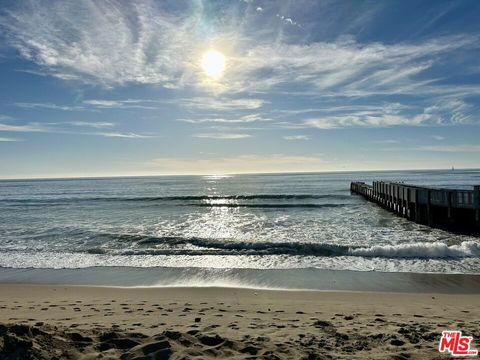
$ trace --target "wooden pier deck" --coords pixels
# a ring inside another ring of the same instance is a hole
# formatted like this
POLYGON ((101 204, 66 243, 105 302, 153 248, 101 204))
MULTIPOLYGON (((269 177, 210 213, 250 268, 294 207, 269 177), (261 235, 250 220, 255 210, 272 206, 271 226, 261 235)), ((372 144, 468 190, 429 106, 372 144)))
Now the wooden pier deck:
POLYGON ((395 182, 374 181, 372 186, 362 182, 352 182, 350 188, 352 192, 358 194, 388 210, 415 222, 435 227, 466 233, 480 233, 480 185, 476 186, 471 190, 432 188, 411 185, 395 182))

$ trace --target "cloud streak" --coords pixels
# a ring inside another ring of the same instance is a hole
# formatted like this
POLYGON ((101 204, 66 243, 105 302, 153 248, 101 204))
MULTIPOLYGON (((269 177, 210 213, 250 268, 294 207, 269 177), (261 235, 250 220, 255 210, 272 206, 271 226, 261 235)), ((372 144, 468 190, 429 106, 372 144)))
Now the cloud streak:
POLYGON ((96 135, 105 137, 110 138, 119 138, 138 139, 144 139, 157 137, 159 136, 143 135, 134 133, 130 133, 110 132, 100 132, 98 133, 88 134, 91 135, 96 135))
MULTIPOLYGON (((68 134, 73 135, 77 135, 100 136, 110 138, 139 139, 145 139, 159 137, 155 135, 148 135, 131 132, 119 132, 121 131, 98 132, 72 131, 71 127, 102 129, 113 128, 115 124, 107 122, 94 122, 76 121, 78 122, 54 123, 50 123, 48 127, 37 123, 31 123, 22 125, 4 124, 0 123, 0 132, 38 133, 68 134)), ((16 141, 14 140, 1 140, 4 141, 16 141)), ((5 139, 12 139, 10 138, 2 138, 5 139)))
POLYGON ((255 110, 260 108, 267 102, 260 99, 253 98, 247 99, 249 98, 226 98, 204 97, 193 97, 189 99, 181 99, 175 102, 180 105, 185 106, 189 108, 195 109, 212 110, 223 111, 246 110, 255 110))
POLYGON ((303 140, 303 141, 311 139, 310 138, 310 137, 306 135, 291 135, 287 136, 284 136, 283 139, 292 141, 303 140))
POLYGON ((79 121, 75 121, 73 122, 69 122, 70 125, 81 127, 89 127, 98 129, 109 128, 113 127, 116 125, 114 123, 106 122, 95 122, 79 121))
POLYGON ((259 122, 272 120, 273 119, 263 117, 259 114, 250 114, 248 115, 244 115, 237 118, 230 119, 220 118, 210 118, 188 119, 178 119, 178 121, 183 122, 191 123, 193 124, 212 123, 233 124, 259 122))
POLYGON ((236 133, 201 133, 197 134, 194 134, 193 137, 200 138, 208 139, 225 140, 236 140, 243 139, 251 137, 252 136, 248 134, 236 133))
POLYGON ((453 145, 431 146, 422 146, 417 148, 418 150, 425 151, 434 152, 457 153, 480 153, 480 145, 466 144, 463 144, 459 145, 453 145))
POLYGON ((93 99, 89 100, 84 100, 83 102, 86 106, 90 106, 95 108, 104 109, 156 109, 159 107, 154 103, 159 103, 153 100, 139 99, 114 100, 96 99, 98 100, 93 99))
POLYGON ((73 111, 84 111, 85 109, 84 107, 80 106, 75 106, 59 105, 51 103, 31 103, 19 102, 14 104, 16 106, 22 108, 31 109, 40 108, 52 110, 73 111))
POLYGON ((25 124, 27 125, 21 125, 1 124, 0 122, 0 131, 13 132, 48 132, 49 130, 43 126, 39 124, 35 123, 25 124))
POLYGON ((423 108, 418 108, 413 105, 407 106, 396 103, 388 104, 376 107, 370 106, 360 110, 336 108, 333 106, 331 110, 325 111, 320 111, 321 115, 317 117, 305 119, 304 124, 308 126, 320 129, 328 129, 348 127, 381 127, 405 125, 409 126, 432 125, 470 124, 476 122, 475 112, 475 108, 460 99, 446 99, 442 101, 423 108))

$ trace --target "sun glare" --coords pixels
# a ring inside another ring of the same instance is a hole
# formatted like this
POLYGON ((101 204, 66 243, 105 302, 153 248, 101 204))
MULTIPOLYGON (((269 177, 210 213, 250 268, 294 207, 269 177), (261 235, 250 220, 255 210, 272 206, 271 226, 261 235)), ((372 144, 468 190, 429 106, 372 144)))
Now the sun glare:
POLYGON ((217 78, 222 76, 225 70, 225 56, 221 52, 214 50, 209 50, 203 54, 201 62, 201 66, 206 75, 213 78, 217 78))

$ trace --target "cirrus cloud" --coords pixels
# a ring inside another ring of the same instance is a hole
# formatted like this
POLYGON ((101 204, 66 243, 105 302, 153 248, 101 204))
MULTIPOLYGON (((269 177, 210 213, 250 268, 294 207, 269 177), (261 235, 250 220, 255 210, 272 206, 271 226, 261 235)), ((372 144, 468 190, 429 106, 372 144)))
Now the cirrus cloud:
POLYGON ((305 135, 289 135, 282 137, 286 140, 290 140, 292 141, 299 140, 309 140, 310 138, 309 136, 305 135))
MULTIPOLYGON (((124 2, 116 1, 101 2, 90 0, 64 1, 47 1, 48 5, 31 0, 25 0, 6 12, 0 20, 8 41, 18 50, 21 56, 41 66, 44 71, 65 80, 74 79, 110 87, 131 83, 157 84, 166 88, 201 87, 203 75, 198 63, 201 52, 212 45, 212 37, 204 28, 204 7, 194 4, 186 5, 181 14, 170 12, 153 0, 124 2)), ((369 96, 375 94, 412 94, 421 87, 424 91, 455 93, 458 89, 438 84, 436 78, 416 78, 433 68, 440 59, 462 49, 474 49, 479 47, 479 37, 471 34, 458 34, 425 40, 385 44, 377 42, 358 43, 353 37, 344 37, 336 40, 305 43, 290 42, 287 35, 283 41, 267 38, 253 37, 248 31, 248 17, 243 26, 238 26, 233 18, 229 21, 218 17, 209 20, 216 24, 214 42, 222 46, 227 54, 228 66, 220 86, 214 89, 220 92, 262 92, 294 86, 317 91, 342 92, 343 96, 369 96)), ((290 17, 278 15, 283 21, 296 24, 290 17)))
POLYGON ((243 139, 251 137, 252 136, 248 134, 234 133, 198 133, 200 134, 195 134, 192 136, 199 138, 213 139, 226 140, 234 140, 243 139))

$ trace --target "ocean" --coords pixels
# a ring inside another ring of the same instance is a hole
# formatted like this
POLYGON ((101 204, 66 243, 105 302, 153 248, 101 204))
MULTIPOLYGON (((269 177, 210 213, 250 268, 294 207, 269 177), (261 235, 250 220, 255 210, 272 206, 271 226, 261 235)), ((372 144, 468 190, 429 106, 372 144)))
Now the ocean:
POLYGON ((3 280, 40 278, 47 282, 50 269, 64 269, 58 281, 68 273, 86 274, 93 269, 105 269, 104 280, 120 285, 201 285, 250 284, 267 287, 272 285, 295 287, 295 283, 315 288, 317 271, 345 270, 367 272, 469 274, 480 274, 480 238, 472 236, 456 234, 416 224, 386 211, 349 191, 350 181, 390 180, 440 187, 467 188, 480 183, 480 170, 439 171, 351 172, 302 174, 264 174, 221 176, 183 176, 30 180, 0 180, 0 266, 3 270, 3 280), (155 269, 152 276, 145 276, 145 269, 155 269), (118 272, 111 269, 122 269, 124 275, 119 279, 118 272), (304 274, 310 274, 307 283, 304 274))

